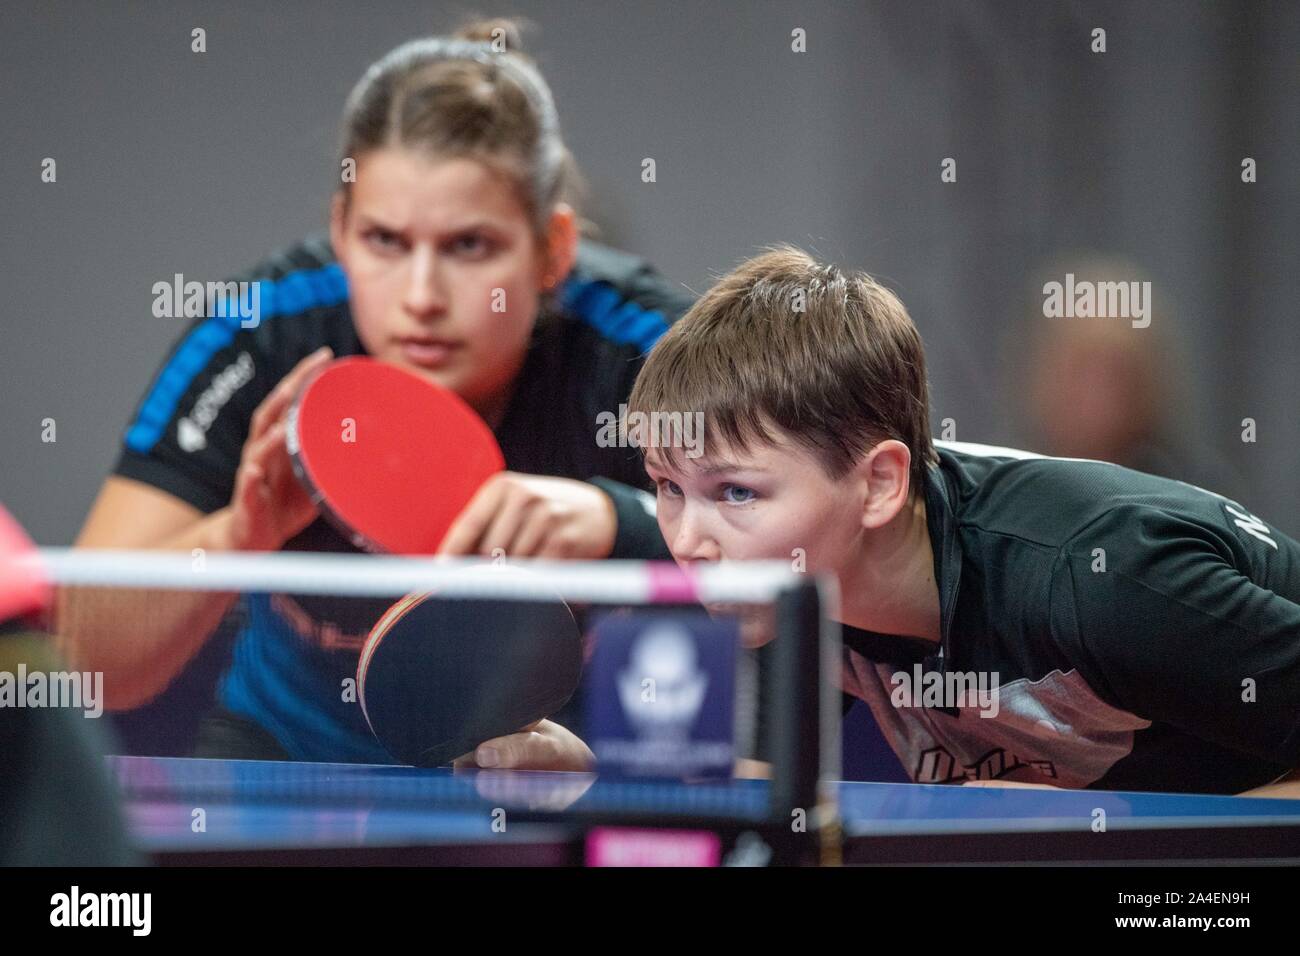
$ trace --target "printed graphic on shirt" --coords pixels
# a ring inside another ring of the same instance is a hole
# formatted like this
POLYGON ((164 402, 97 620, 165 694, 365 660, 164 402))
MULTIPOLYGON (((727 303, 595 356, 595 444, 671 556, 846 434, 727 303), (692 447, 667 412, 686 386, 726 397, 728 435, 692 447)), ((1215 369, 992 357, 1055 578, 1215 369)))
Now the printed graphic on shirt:
POLYGON ((242 352, 236 360, 216 375, 210 384, 198 397, 189 413, 177 420, 177 441, 182 450, 193 453, 207 446, 207 433, 224 407, 238 390, 253 379, 255 371, 253 359, 248 352, 242 352))
POLYGON ((1080 789, 1101 778, 1115 763, 1132 753, 1134 732, 1151 727, 1151 722, 1104 703, 1075 671, 1052 671, 1036 682, 1023 678, 999 684, 996 715, 984 717, 975 702, 952 713, 935 708, 897 707, 892 703, 896 666, 870 661, 855 652, 846 651, 845 690, 867 702, 882 732, 912 778, 919 783, 957 783, 967 780, 1014 779, 1080 789))
POLYGON ((358 632, 350 632, 336 622, 315 617, 296 600, 285 594, 273 594, 270 598, 270 606, 273 613, 305 644, 327 652, 344 651, 358 654, 367 639, 371 624, 358 632))
POLYGON ((1249 513, 1239 510, 1231 504, 1225 504, 1224 508, 1227 513, 1232 516, 1233 523, 1252 536, 1268 545, 1278 551, 1278 544, 1270 535, 1268 526, 1257 517, 1249 513))

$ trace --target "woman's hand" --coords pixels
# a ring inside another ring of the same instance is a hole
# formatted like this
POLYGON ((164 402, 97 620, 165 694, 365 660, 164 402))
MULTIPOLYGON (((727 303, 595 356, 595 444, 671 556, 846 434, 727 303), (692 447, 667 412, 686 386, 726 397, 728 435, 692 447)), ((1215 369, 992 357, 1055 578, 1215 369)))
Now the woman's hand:
POLYGON ((613 549, 617 526, 616 514, 610 497, 594 485, 575 480, 507 472, 496 474, 484 484, 453 523, 438 553, 461 556, 466 555, 587 559, 607 558, 613 549))
POLYGON ((248 436, 243 447, 230 508, 230 547, 240 550, 272 551, 280 549, 286 542, 309 525, 317 515, 317 509, 295 475, 285 443, 287 412, 304 384, 333 358, 329 348, 322 348, 303 359, 278 383, 257 408, 252 418, 248 436))
POLYGON ((487 741, 479 745, 473 753, 462 756, 453 762, 456 768, 512 769, 519 770, 588 771, 594 766, 594 755, 584 742, 569 730, 551 720, 543 719, 532 724, 515 733, 487 741))

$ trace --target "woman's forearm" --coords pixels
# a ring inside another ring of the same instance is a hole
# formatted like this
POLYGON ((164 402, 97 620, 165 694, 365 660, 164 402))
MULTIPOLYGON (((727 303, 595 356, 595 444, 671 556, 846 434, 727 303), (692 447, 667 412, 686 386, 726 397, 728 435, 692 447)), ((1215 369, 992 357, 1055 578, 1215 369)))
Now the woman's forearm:
MULTIPOLYGON (((56 590, 52 628, 57 649, 73 669, 103 673, 106 709, 127 710, 145 704, 166 688, 203 646, 238 595, 230 592, 131 589, 119 587, 69 586, 56 590)), ((158 542, 137 545, 146 549, 191 552, 232 550, 229 509, 223 509, 202 518, 180 532, 158 542)))

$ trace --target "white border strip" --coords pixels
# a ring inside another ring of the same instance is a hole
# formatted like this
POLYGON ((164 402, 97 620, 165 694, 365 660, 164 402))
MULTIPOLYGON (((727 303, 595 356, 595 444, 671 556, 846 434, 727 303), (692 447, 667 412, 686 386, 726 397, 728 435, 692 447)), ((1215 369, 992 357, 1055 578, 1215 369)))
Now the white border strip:
POLYGON ((768 603, 782 590, 807 579, 782 561, 765 561, 702 566, 686 575, 669 562, 517 560, 499 566, 524 573, 494 575, 487 560, 282 552, 270 553, 209 552, 197 558, 183 552, 44 548, 31 560, 50 583, 63 586, 110 586, 149 589, 280 593, 383 597, 436 589, 447 597, 541 599, 602 603, 669 603, 678 600, 705 602, 768 603))

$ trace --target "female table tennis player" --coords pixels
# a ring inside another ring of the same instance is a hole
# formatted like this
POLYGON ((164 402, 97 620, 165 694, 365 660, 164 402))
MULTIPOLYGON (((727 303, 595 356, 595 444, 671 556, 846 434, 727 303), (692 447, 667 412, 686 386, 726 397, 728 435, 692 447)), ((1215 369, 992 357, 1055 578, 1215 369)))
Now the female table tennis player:
MULTIPOLYGON (((340 170, 356 163, 355 183, 345 176, 332 201, 329 240, 306 240, 240 277, 274 284, 273 305, 255 328, 242 328, 238 318, 200 318, 183 336, 149 388, 126 434, 124 447, 79 536, 78 546, 192 550, 353 550, 317 512, 293 474, 285 446, 285 414, 297 389, 332 357, 364 353, 414 371, 456 391, 493 427, 509 468, 484 487, 447 534, 446 553, 587 558, 667 556, 653 516, 638 499, 644 474, 628 449, 597 447, 595 416, 624 402, 646 350, 690 302, 638 259, 579 240, 573 208, 565 201, 573 174, 548 87, 532 62, 519 52, 518 31, 509 21, 488 21, 446 38, 411 41, 371 65, 346 102, 340 170), (505 311, 493 311, 494 290, 503 290, 505 311)), ((341 681, 355 673, 359 646, 378 615, 372 602, 245 594, 243 622, 218 692, 220 706, 200 730, 200 756, 387 762, 355 703, 342 700, 341 681)), ((162 604, 137 591, 133 608, 116 594, 111 630, 90 607, 65 608, 61 624, 81 665, 103 671, 109 707, 128 709, 151 700, 192 660, 232 606, 236 596, 196 593, 162 604)), ((576 736, 551 721, 480 747, 472 758, 485 765, 544 768, 583 768, 590 754, 576 736)))

